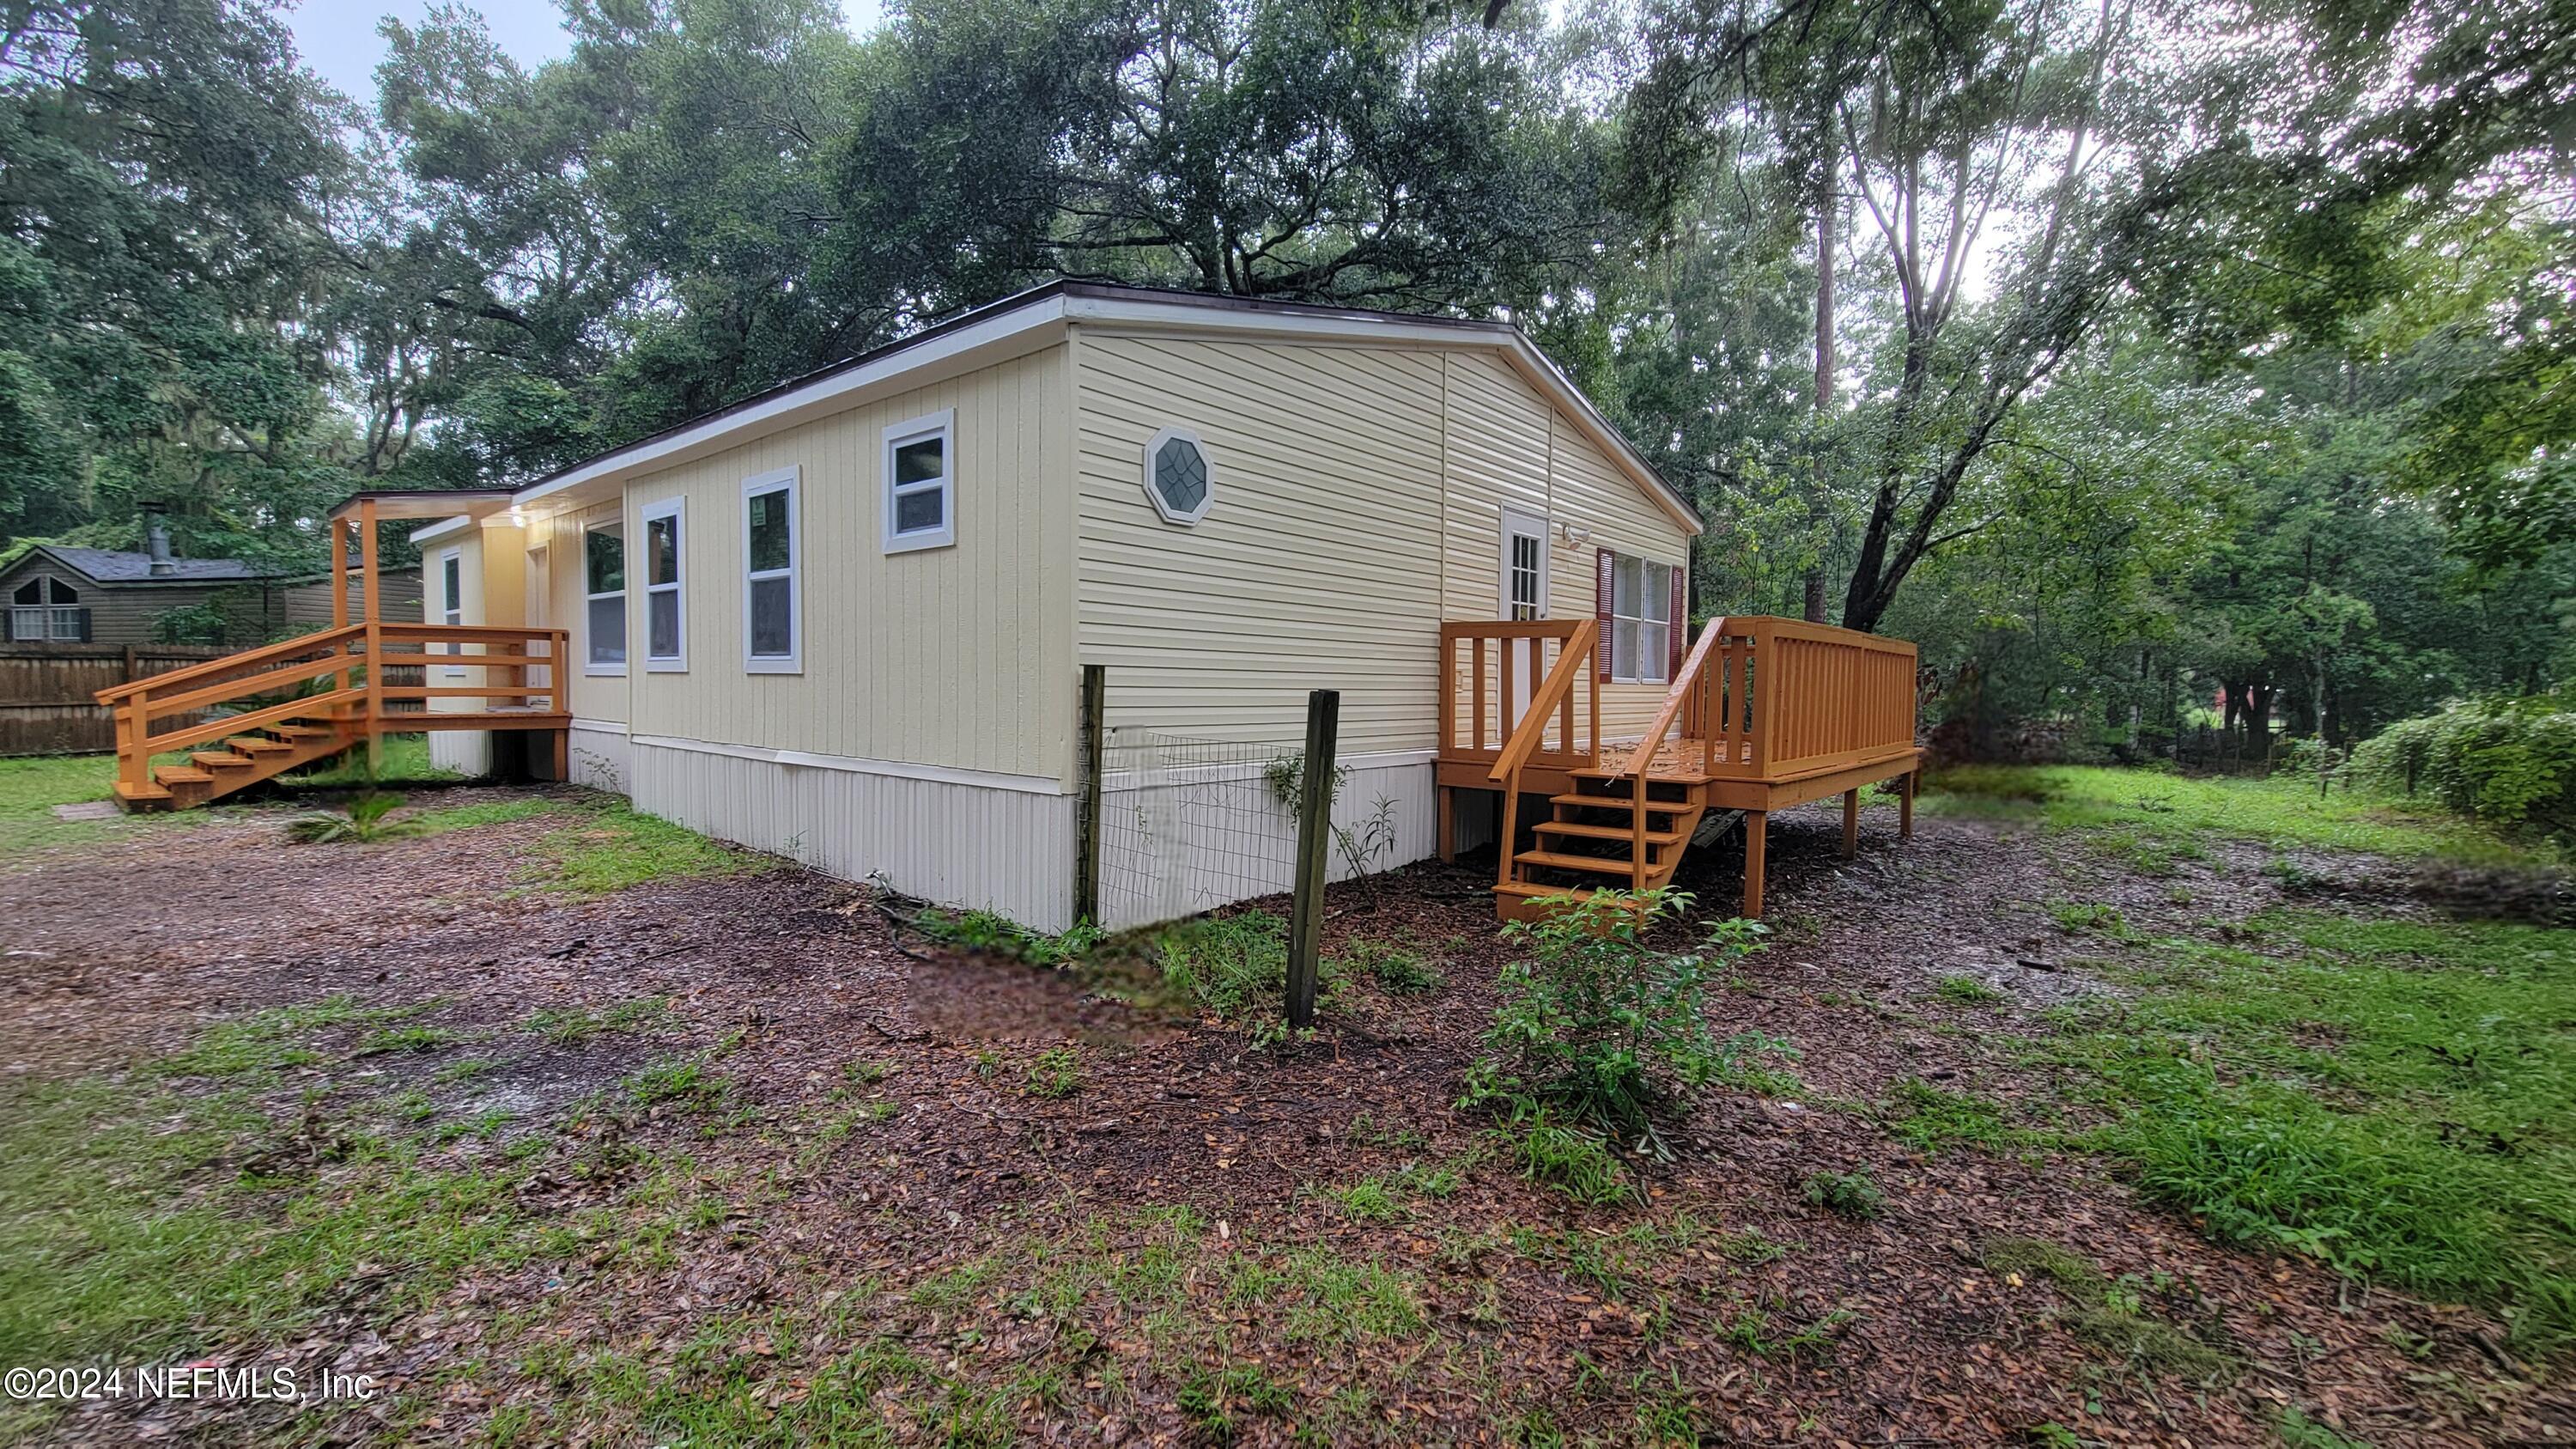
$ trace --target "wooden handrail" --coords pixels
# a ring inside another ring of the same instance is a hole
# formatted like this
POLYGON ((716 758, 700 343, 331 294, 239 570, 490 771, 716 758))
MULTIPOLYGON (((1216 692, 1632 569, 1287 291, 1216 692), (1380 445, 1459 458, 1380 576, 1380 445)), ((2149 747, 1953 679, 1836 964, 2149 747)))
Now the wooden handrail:
POLYGON ((1526 710, 1489 771, 1489 778, 1499 784, 1520 770, 1544 738, 1549 723, 1569 697, 1574 684, 1588 665, 1598 634, 1597 620, 1582 620, 1566 637, 1557 660, 1539 689, 1531 697, 1526 710))
POLYGON ((353 640, 362 633, 362 626, 342 626, 194 665, 95 691, 94 697, 100 705, 111 704, 141 691, 161 692, 172 687, 273 660, 286 658, 353 640))
POLYGON ((1615 781, 1637 767, 1640 760, 1650 762, 1682 711, 1690 691, 1697 687, 1706 658, 1715 642, 1725 634, 1728 621, 1723 615, 1709 621, 1668 691, 1666 699, 1639 742, 1638 748, 1609 772, 1608 781, 1615 781))

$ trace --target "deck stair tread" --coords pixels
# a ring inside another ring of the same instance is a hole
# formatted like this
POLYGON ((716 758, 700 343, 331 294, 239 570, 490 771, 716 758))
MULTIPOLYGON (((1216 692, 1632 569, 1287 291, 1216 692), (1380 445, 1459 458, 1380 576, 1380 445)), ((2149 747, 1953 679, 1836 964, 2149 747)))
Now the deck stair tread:
MULTIPOLYGON (((1594 840, 1625 842, 1633 840, 1633 827, 1628 825, 1606 825, 1558 820, 1539 822, 1534 828, 1537 834, 1568 836, 1594 840)), ((1678 831, 1649 829, 1644 838, 1650 846, 1668 846, 1681 842, 1686 837, 1678 831)), ((1650 808, 1649 814, 1657 813, 1650 808)))
POLYGON ((212 769, 225 770, 249 767, 257 763, 245 755, 211 751, 191 752, 189 759, 197 766, 212 769))
POLYGON ((1590 856, 1538 850, 1520 851, 1514 859, 1525 866, 1626 877, 1632 874, 1631 863, 1627 858, 1608 856, 1590 856))
MULTIPOLYGON (((1630 797, 1576 793, 1551 796, 1549 802, 1557 806, 1602 809, 1614 809, 1624 812, 1632 811, 1633 803, 1630 797)), ((1650 795, 1646 802, 1647 814, 1673 814, 1686 813, 1699 807, 1686 800, 1664 799, 1650 795)))
POLYGON ((138 785, 131 782, 119 780, 113 787, 115 795, 128 802, 163 802, 171 799, 171 792, 157 785, 149 784, 138 785))
POLYGON ((217 777, 209 771, 188 766, 169 765, 157 767, 153 773, 154 780, 162 785, 209 783, 217 777))
POLYGON ((248 755, 272 754, 292 751, 296 746, 278 740, 257 736, 244 735, 227 738, 224 743, 235 751, 248 755))

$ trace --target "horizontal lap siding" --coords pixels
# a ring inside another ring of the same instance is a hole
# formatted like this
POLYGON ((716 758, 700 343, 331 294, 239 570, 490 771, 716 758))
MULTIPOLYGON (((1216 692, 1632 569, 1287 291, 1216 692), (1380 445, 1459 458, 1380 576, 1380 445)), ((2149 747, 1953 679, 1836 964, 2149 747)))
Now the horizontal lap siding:
POLYGON ((1051 349, 853 409, 639 480, 627 490, 633 734, 1063 779, 1071 769, 1074 690, 1064 540, 1073 518, 1061 451, 1066 385, 1061 349, 1051 349), (751 674, 744 664, 743 479, 792 465, 802 469, 798 503, 803 630, 801 675, 751 674), (954 546, 888 555, 882 551, 882 441, 885 428, 942 410, 954 410, 954 546), (683 531, 687 672, 647 671, 641 567, 642 509, 675 496, 686 498, 683 531))
POLYGON ((1079 645, 1081 661, 1107 666, 1110 723, 1201 739, 1282 743, 1302 737, 1306 691, 1326 687, 1342 691, 1341 740, 1345 754, 1427 749, 1432 745, 1434 640, 1440 610, 1441 354, 1421 351, 1084 333, 1078 337, 1079 645), (1142 489, 1143 446, 1162 427, 1188 427, 1206 442, 1216 484, 1212 509, 1192 528, 1164 524, 1142 489))

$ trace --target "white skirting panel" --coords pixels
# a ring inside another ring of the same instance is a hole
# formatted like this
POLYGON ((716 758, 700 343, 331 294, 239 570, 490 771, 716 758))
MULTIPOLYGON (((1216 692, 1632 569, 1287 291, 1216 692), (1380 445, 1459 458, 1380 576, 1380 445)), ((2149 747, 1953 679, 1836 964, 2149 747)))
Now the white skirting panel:
POLYGON ((432 731, 427 734, 431 761, 435 767, 471 777, 479 778, 491 774, 493 760, 491 734, 483 731, 432 731))
MULTIPOLYGON (((1102 924, 1120 929, 1193 915, 1233 902, 1288 891, 1294 887, 1296 823, 1256 766, 1180 767, 1160 772, 1149 769, 1113 772, 1104 788, 1101 853, 1102 924)), ((1433 767, 1426 761, 1352 766, 1334 803, 1334 824, 1362 842, 1384 799, 1392 844, 1366 858, 1369 872, 1386 870, 1431 856, 1437 849, 1433 767)), ((1346 879, 1354 872, 1345 852, 1336 845, 1327 850, 1330 879, 1346 879)))
POLYGON ((633 755, 628 738, 622 726, 597 724, 575 719, 568 733, 567 752, 571 783, 631 796, 635 794, 633 755))
POLYGON ((1077 797, 947 780, 929 780, 620 740, 632 753, 626 781, 637 808, 703 833, 786 856, 851 881, 880 878, 895 891, 944 905, 992 910, 1033 929, 1055 932, 1072 924, 1077 797))

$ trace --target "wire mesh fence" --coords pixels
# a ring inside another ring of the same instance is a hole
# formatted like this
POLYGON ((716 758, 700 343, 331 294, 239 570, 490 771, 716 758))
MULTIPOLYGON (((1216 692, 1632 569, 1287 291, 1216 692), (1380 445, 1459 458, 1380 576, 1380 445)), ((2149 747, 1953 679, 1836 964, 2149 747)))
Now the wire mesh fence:
POLYGON ((1289 804, 1303 750, 1302 741, 1252 742, 1197 739, 1134 727, 1111 728, 1103 746, 1100 840, 1100 890, 1103 921, 1112 927, 1194 914, 1232 902, 1293 888, 1296 821, 1289 804))

